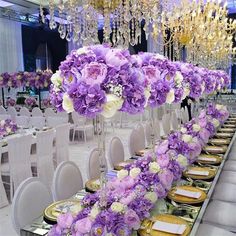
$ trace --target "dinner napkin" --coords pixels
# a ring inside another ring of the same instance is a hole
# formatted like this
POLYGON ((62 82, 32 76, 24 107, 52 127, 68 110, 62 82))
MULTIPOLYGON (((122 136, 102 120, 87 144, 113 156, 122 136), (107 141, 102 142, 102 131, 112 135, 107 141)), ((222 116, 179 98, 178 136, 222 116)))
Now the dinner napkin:
POLYGON ((118 164, 120 167, 124 167, 129 164, 126 162, 122 162, 118 164))
POLYGON ((216 158, 202 157, 198 157, 198 160, 202 161, 206 161, 215 162, 218 160, 216 158))
POLYGON ((209 171, 204 171, 192 170, 188 170, 188 172, 187 173, 192 175, 207 176, 209 175, 209 171))
POLYGON ((111 178, 117 177, 117 171, 112 170, 108 172, 107 171, 106 177, 109 179, 113 179, 111 178))
POLYGON ((156 230, 169 233, 182 235, 186 229, 186 225, 174 224, 160 221, 156 221, 153 225, 152 229, 155 230, 156 230))
POLYGON ((48 230, 37 228, 39 229, 34 230, 33 233, 37 235, 46 235, 48 232, 48 230))
POLYGON ((175 192, 175 194, 188 197, 197 199, 201 197, 201 193, 199 192, 195 192, 181 189, 177 189, 175 192))

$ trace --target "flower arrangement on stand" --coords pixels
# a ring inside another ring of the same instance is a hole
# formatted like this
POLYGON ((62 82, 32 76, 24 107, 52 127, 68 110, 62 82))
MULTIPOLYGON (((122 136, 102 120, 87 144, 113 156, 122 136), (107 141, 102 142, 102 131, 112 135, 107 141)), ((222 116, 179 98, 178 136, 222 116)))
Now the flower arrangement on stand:
POLYGON ((6 104, 8 107, 11 106, 15 106, 16 104, 16 100, 12 98, 8 97, 10 98, 7 98, 6 104))
POLYGON ((9 119, 5 119, 7 120, 1 120, 0 123, 0 138, 3 138, 9 135, 13 134, 17 131, 18 127, 17 127, 16 123, 9 119))
POLYGON ((33 97, 29 97, 25 99, 25 105, 30 108, 31 108, 36 105, 36 99, 33 97))

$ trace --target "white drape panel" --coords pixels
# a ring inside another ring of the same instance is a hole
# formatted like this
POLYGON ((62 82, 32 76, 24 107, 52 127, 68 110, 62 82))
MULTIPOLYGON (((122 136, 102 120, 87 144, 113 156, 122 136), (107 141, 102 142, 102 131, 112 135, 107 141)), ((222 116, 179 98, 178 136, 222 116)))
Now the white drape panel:
POLYGON ((22 42, 21 23, 2 18, 0 18, 0 73, 6 72, 10 72, 23 71, 24 68, 23 63, 23 57, 22 42))

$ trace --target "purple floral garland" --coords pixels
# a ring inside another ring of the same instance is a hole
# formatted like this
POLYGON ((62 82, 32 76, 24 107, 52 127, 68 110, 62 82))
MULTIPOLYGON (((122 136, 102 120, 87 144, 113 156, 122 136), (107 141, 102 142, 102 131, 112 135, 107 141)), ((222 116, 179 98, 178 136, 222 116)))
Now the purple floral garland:
POLYGON ((188 96, 195 99, 200 97, 204 94, 209 94, 226 88, 229 84, 229 77, 224 71, 213 71, 206 69, 197 67, 190 64, 178 62, 173 62, 159 55, 151 53, 141 53, 137 55, 130 55, 128 50, 113 49, 106 45, 97 45, 95 46, 84 47, 72 52, 60 66, 58 71, 52 77, 51 96, 52 104, 60 111, 64 110, 68 112, 75 111, 81 115, 92 118, 100 114, 108 118, 115 114, 116 111, 120 111, 135 114, 143 112, 146 106, 157 107, 166 103, 170 104, 179 103, 188 96))
POLYGON ((162 199, 166 197, 168 192, 171 188, 174 181, 178 181, 181 177, 183 172, 190 164, 194 162, 204 146, 208 141, 209 138, 213 136, 221 124, 228 118, 229 114, 225 106, 219 105, 209 104, 206 110, 202 110, 199 116, 182 126, 181 130, 171 133, 166 140, 157 142, 155 149, 155 158, 149 153, 144 157, 125 167, 125 169, 118 172, 117 177, 115 177, 108 182, 106 188, 106 195, 107 203, 105 208, 101 206, 100 190, 93 194, 87 194, 81 202, 81 206, 77 214, 73 215, 71 213, 63 214, 58 217, 57 225, 53 226, 49 233, 49 236, 59 236, 68 234, 74 236, 104 236, 106 235, 117 236, 121 235, 126 236, 131 235, 132 230, 136 230, 140 228, 141 222, 146 218, 150 217, 150 213, 158 199, 162 199))
POLYGON ((18 128, 15 122, 14 123, 11 119, 7 119, 5 120, 1 120, 0 123, 0 138, 3 138, 11 134, 14 134, 17 130, 18 128))
POLYGON ((39 89, 47 88, 50 86, 51 82, 52 71, 48 70, 43 71, 39 70, 35 72, 25 72, 7 73, 7 72, 0 74, 0 87, 14 88, 25 87, 33 87, 39 89))

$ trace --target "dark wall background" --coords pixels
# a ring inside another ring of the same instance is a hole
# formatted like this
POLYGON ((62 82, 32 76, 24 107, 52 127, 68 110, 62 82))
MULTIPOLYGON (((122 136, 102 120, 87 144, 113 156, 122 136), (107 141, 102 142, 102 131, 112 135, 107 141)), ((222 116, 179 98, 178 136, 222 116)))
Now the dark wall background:
POLYGON ((66 40, 62 40, 59 35, 60 34, 56 31, 52 31, 41 27, 37 27, 22 25, 22 38, 23 48, 24 66, 25 71, 35 71, 36 67, 36 52, 39 45, 42 44, 47 43, 48 48, 51 53, 51 69, 55 72, 58 68, 60 64, 61 61, 65 60, 65 58, 67 54, 67 44, 66 40))

